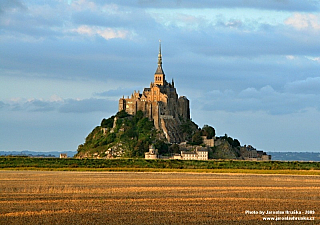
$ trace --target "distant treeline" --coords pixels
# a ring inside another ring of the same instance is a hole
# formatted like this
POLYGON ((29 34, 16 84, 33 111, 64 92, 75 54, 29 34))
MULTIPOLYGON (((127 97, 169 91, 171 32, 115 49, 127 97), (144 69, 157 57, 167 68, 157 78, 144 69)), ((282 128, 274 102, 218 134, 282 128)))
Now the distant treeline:
POLYGON ((53 169, 51 170, 66 169, 64 170, 79 168, 87 169, 112 168, 129 168, 162 169, 173 169, 177 171, 185 169, 204 170, 217 169, 233 169, 266 170, 320 170, 320 162, 276 161, 249 161, 227 160, 198 161, 196 160, 160 160, 132 159, 81 159, 69 158, 65 159, 53 158, 41 158, 19 157, 2 157, 0 159, 0 169, 53 169))
POLYGON ((59 157, 61 153, 65 153, 69 156, 67 157, 72 157, 78 152, 74 151, 67 151, 61 152, 55 151, 45 152, 41 152, 25 150, 26 151, 0 151, 0 156, 20 156, 37 157, 59 157))

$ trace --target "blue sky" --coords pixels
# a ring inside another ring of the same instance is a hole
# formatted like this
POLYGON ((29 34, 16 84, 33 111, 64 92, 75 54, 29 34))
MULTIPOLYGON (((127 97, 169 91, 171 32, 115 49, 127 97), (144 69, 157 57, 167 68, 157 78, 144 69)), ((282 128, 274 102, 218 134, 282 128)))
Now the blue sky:
POLYGON ((271 0, 267 1, 253 0, 219 0, 215 1, 167 0, 108 1, 96 0, 54 0, 39 1, 1 0, 0 8, 0 150, 16 150, 57 151, 76 150, 90 131, 103 119, 117 113, 118 98, 149 86, 157 66, 158 40, 162 40, 163 67, 168 80, 174 79, 179 95, 185 95, 191 100, 191 117, 201 128, 205 123, 215 127, 218 136, 226 134, 237 139, 242 143, 267 151, 320 151, 320 74, 320 1, 311 0, 271 0))

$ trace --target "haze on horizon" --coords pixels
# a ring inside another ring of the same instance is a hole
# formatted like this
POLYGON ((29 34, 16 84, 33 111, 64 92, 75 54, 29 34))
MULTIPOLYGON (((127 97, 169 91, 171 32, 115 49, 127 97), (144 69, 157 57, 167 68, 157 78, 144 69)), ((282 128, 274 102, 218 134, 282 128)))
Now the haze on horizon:
POLYGON ((28 1, 12 0, 2 0, 0 7, 0 150, 63 151, 76 150, 93 128, 100 124, 101 120, 115 114, 118 109, 118 98, 149 86, 157 67, 158 39, 162 40, 163 67, 167 80, 174 79, 178 94, 187 96, 191 104, 191 118, 201 127, 205 124, 213 125, 218 136, 226 134, 239 140, 242 145, 248 144, 267 152, 277 151, 320 152, 320 41, 320 1, 306 0, 269 1, 245 0, 220 0, 214 1, 198 0, 160 1, 138 0, 132 1, 114 0, 106 2, 99 0, 32 0, 28 1))

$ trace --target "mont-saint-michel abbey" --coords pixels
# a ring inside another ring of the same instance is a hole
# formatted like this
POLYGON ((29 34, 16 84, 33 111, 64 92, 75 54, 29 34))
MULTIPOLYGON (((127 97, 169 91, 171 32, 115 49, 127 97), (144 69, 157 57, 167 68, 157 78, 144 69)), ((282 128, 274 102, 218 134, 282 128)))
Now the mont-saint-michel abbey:
MULTIPOLYGON (((176 143, 180 144, 181 154, 177 154, 171 158, 180 159, 190 159, 207 160, 208 156, 209 148, 222 144, 221 140, 215 140, 215 137, 202 136, 203 145, 195 148, 191 146, 188 147, 185 137, 181 131, 180 126, 184 121, 190 120, 190 112, 189 101, 186 96, 178 96, 173 79, 171 83, 167 81, 162 66, 161 41, 159 44, 158 65, 154 75, 154 82, 151 82, 149 88, 144 88, 143 92, 135 91, 129 96, 120 98, 119 103, 119 112, 123 110, 131 115, 135 115, 138 111, 142 111, 145 117, 148 117, 150 121, 153 121, 155 128, 163 133, 166 139, 170 143, 176 143)), ((271 158, 262 151, 257 151, 250 146, 242 148, 242 153, 238 153, 247 159, 262 159, 267 160, 271 158)), ((145 158, 158 158, 159 156, 154 146, 150 146, 149 152, 145 152, 145 158)))
POLYGON ((165 74, 163 70, 162 65, 161 42, 159 45, 158 66, 154 75, 154 82, 151 82, 150 87, 144 89, 142 93, 134 91, 131 96, 123 97, 119 100, 119 111, 124 110, 131 115, 135 115, 140 109, 149 119, 154 121, 155 128, 163 131, 168 141, 172 143, 179 143, 184 141, 180 133, 175 128, 179 126, 181 119, 184 120, 190 119, 190 115, 189 100, 184 96, 178 96, 173 79, 171 83, 166 81, 165 74))
POLYGON ((262 151, 258 151, 250 145, 241 146, 239 140, 226 136, 216 137, 214 128, 205 124, 202 129, 190 119, 190 102, 186 96, 178 96, 174 81, 168 82, 165 75, 162 65, 162 60, 161 43, 159 43, 158 61, 156 70, 154 74, 154 81, 150 83, 150 86, 141 91, 134 91, 131 96, 123 97, 119 99, 118 111, 116 115, 102 120, 101 125, 96 127, 88 136, 85 143, 78 147, 77 157, 109 158, 128 157, 141 157, 145 156, 146 159, 155 159, 159 158, 189 160, 228 159, 269 160, 272 158, 262 151))

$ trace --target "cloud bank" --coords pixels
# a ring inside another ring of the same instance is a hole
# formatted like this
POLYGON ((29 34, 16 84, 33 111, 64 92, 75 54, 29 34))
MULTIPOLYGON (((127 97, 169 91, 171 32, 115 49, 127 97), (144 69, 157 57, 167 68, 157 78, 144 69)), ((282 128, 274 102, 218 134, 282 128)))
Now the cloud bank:
MULTIPOLYGON (((75 118, 85 121, 87 127, 93 126, 94 121, 85 119, 95 116, 106 117, 117 112, 117 99, 149 86, 157 66, 158 40, 162 39, 163 67, 168 81, 174 79, 179 95, 185 95, 191 100, 191 111, 196 122, 204 123, 207 115, 210 124, 240 135, 235 137, 241 140, 242 125, 236 121, 246 120, 248 124, 253 126, 260 121, 269 121, 270 126, 261 122, 262 135, 270 139, 275 138, 270 130, 281 130, 283 137, 283 143, 289 143, 292 138, 290 119, 294 120, 296 126, 301 128, 301 133, 311 133, 309 137, 305 137, 311 149, 317 150, 320 144, 314 141, 319 136, 318 125, 309 121, 318 121, 320 85, 319 71, 320 67, 320 19, 319 1, 304 0, 268 1, 244 0, 192 1, 188 0, 166 1, 141 0, 131 1, 118 0, 110 1, 93 0, 33 1, 4 0, 0 2, 0 99, 1 125, 15 127, 17 117, 25 119, 20 121, 21 138, 26 131, 39 129, 41 122, 46 123, 48 114, 58 124, 65 124, 75 118), (36 115, 43 119, 36 122, 36 115), (254 122, 246 118, 256 117, 254 122)), ((247 131, 249 136, 263 146, 269 147, 256 133, 247 131)), ((57 127, 52 124, 52 130, 67 136, 72 134, 60 131, 68 129, 66 124, 57 127)), ((9 133, 1 133, 2 140, 10 140, 9 133)), ((82 141, 85 134, 79 132, 76 140, 82 141)), ((11 145, 9 141, 0 146, 3 149, 11 145)), ((298 142, 287 148, 297 150, 298 142)))

